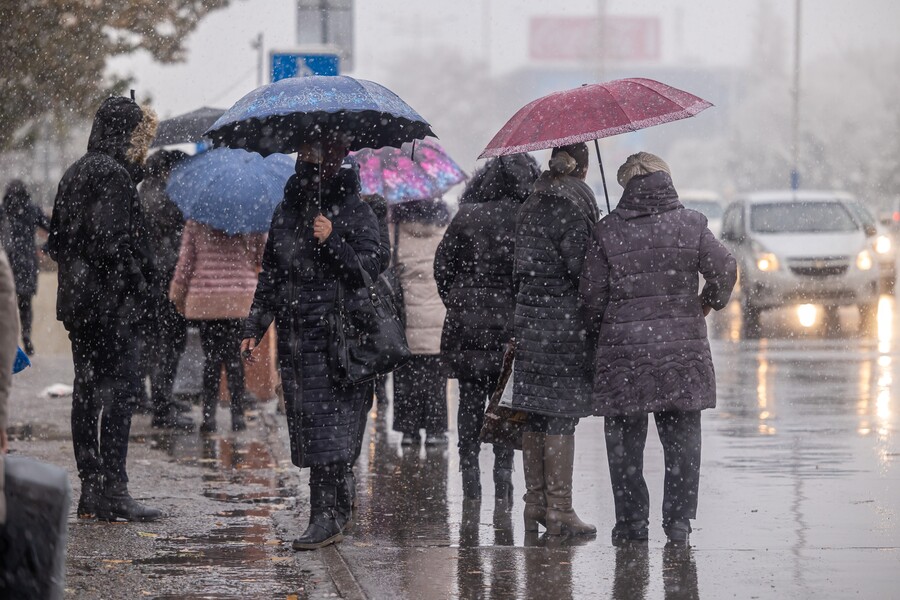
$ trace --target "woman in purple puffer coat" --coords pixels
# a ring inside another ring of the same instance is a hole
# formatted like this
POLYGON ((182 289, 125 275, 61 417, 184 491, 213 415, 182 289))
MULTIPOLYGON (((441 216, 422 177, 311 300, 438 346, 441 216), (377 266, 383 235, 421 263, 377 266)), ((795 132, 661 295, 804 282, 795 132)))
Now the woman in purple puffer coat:
POLYGON ((596 337, 593 384, 593 414, 605 417, 606 445, 616 511, 616 524, 612 532, 613 542, 648 539, 649 496, 643 474, 643 453, 647 430, 647 415, 653 412, 664 452, 666 469, 663 504, 663 527, 670 543, 687 543, 691 529, 689 520, 696 517, 701 441, 700 410, 715 407, 715 379, 704 315, 726 307, 736 280, 736 261, 708 229, 705 216, 683 207, 674 188, 668 165, 657 156, 642 152, 629 157, 618 173, 618 180, 625 189, 617 208, 595 226, 581 277, 580 289, 585 301, 586 319, 596 337), (700 273, 706 282, 698 297, 700 273))

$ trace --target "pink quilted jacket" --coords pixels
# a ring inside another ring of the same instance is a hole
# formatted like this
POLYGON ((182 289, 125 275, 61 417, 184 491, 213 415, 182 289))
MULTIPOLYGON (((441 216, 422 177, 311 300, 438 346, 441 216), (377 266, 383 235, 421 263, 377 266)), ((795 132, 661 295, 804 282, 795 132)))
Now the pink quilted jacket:
POLYGON ((187 319, 209 320, 216 319, 243 319, 248 315, 254 294, 267 235, 260 233, 231 236, 200 223, 188 220, 183 233, 179 258, 168 296, 187 319))

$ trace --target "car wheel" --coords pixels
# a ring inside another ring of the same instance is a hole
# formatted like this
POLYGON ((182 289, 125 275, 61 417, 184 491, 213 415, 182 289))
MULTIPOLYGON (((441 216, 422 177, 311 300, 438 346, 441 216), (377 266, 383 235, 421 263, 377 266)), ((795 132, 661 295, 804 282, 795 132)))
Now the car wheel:
POLYGON ((748 339, 756 339, 760 337, 761 331, 761 310, 747 301, 743 301, 741 305, 743 338, 748 339))

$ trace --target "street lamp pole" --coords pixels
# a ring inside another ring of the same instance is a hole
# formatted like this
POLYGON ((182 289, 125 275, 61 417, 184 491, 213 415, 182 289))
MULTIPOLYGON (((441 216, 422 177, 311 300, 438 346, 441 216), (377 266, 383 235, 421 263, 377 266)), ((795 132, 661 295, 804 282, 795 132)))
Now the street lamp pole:
POLYGON ((802 8, 802 0, 795 0, 794 60, 793 71, 792 108, 792 168, 790 176, 791 190, 798 190, 800 183, 799 158, 800 137, 800 114, 799 110, 800 94, 801 50, 802 8))

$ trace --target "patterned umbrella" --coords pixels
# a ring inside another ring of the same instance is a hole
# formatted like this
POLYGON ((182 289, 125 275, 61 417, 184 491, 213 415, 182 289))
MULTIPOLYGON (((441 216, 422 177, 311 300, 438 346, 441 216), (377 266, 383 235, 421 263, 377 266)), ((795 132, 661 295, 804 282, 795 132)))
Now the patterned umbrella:
POLYGON ((359 166, 359 173, 363 194, 378 194, 385 198, 389 203, 396 204, 409 201, 436 198, 455 185, 465 180, 467 176, 459 166, 443 149, 438 143, 432 140, 427 140, 420 142, 403 144, 400 148, 385 147, 377 150, 365 149, 353 154, 359 166))
POLYGON ((216 145, 247 149, 264 155, 296 152, 303 143, 316 141, 337 132, 351 136, 350 150, 395 146, 433 134, 429 124, 414 110, 394 93, 377 83, 345 76, 309 76, 283 79, 251 91, 226 112, 206 133, 216 145))

